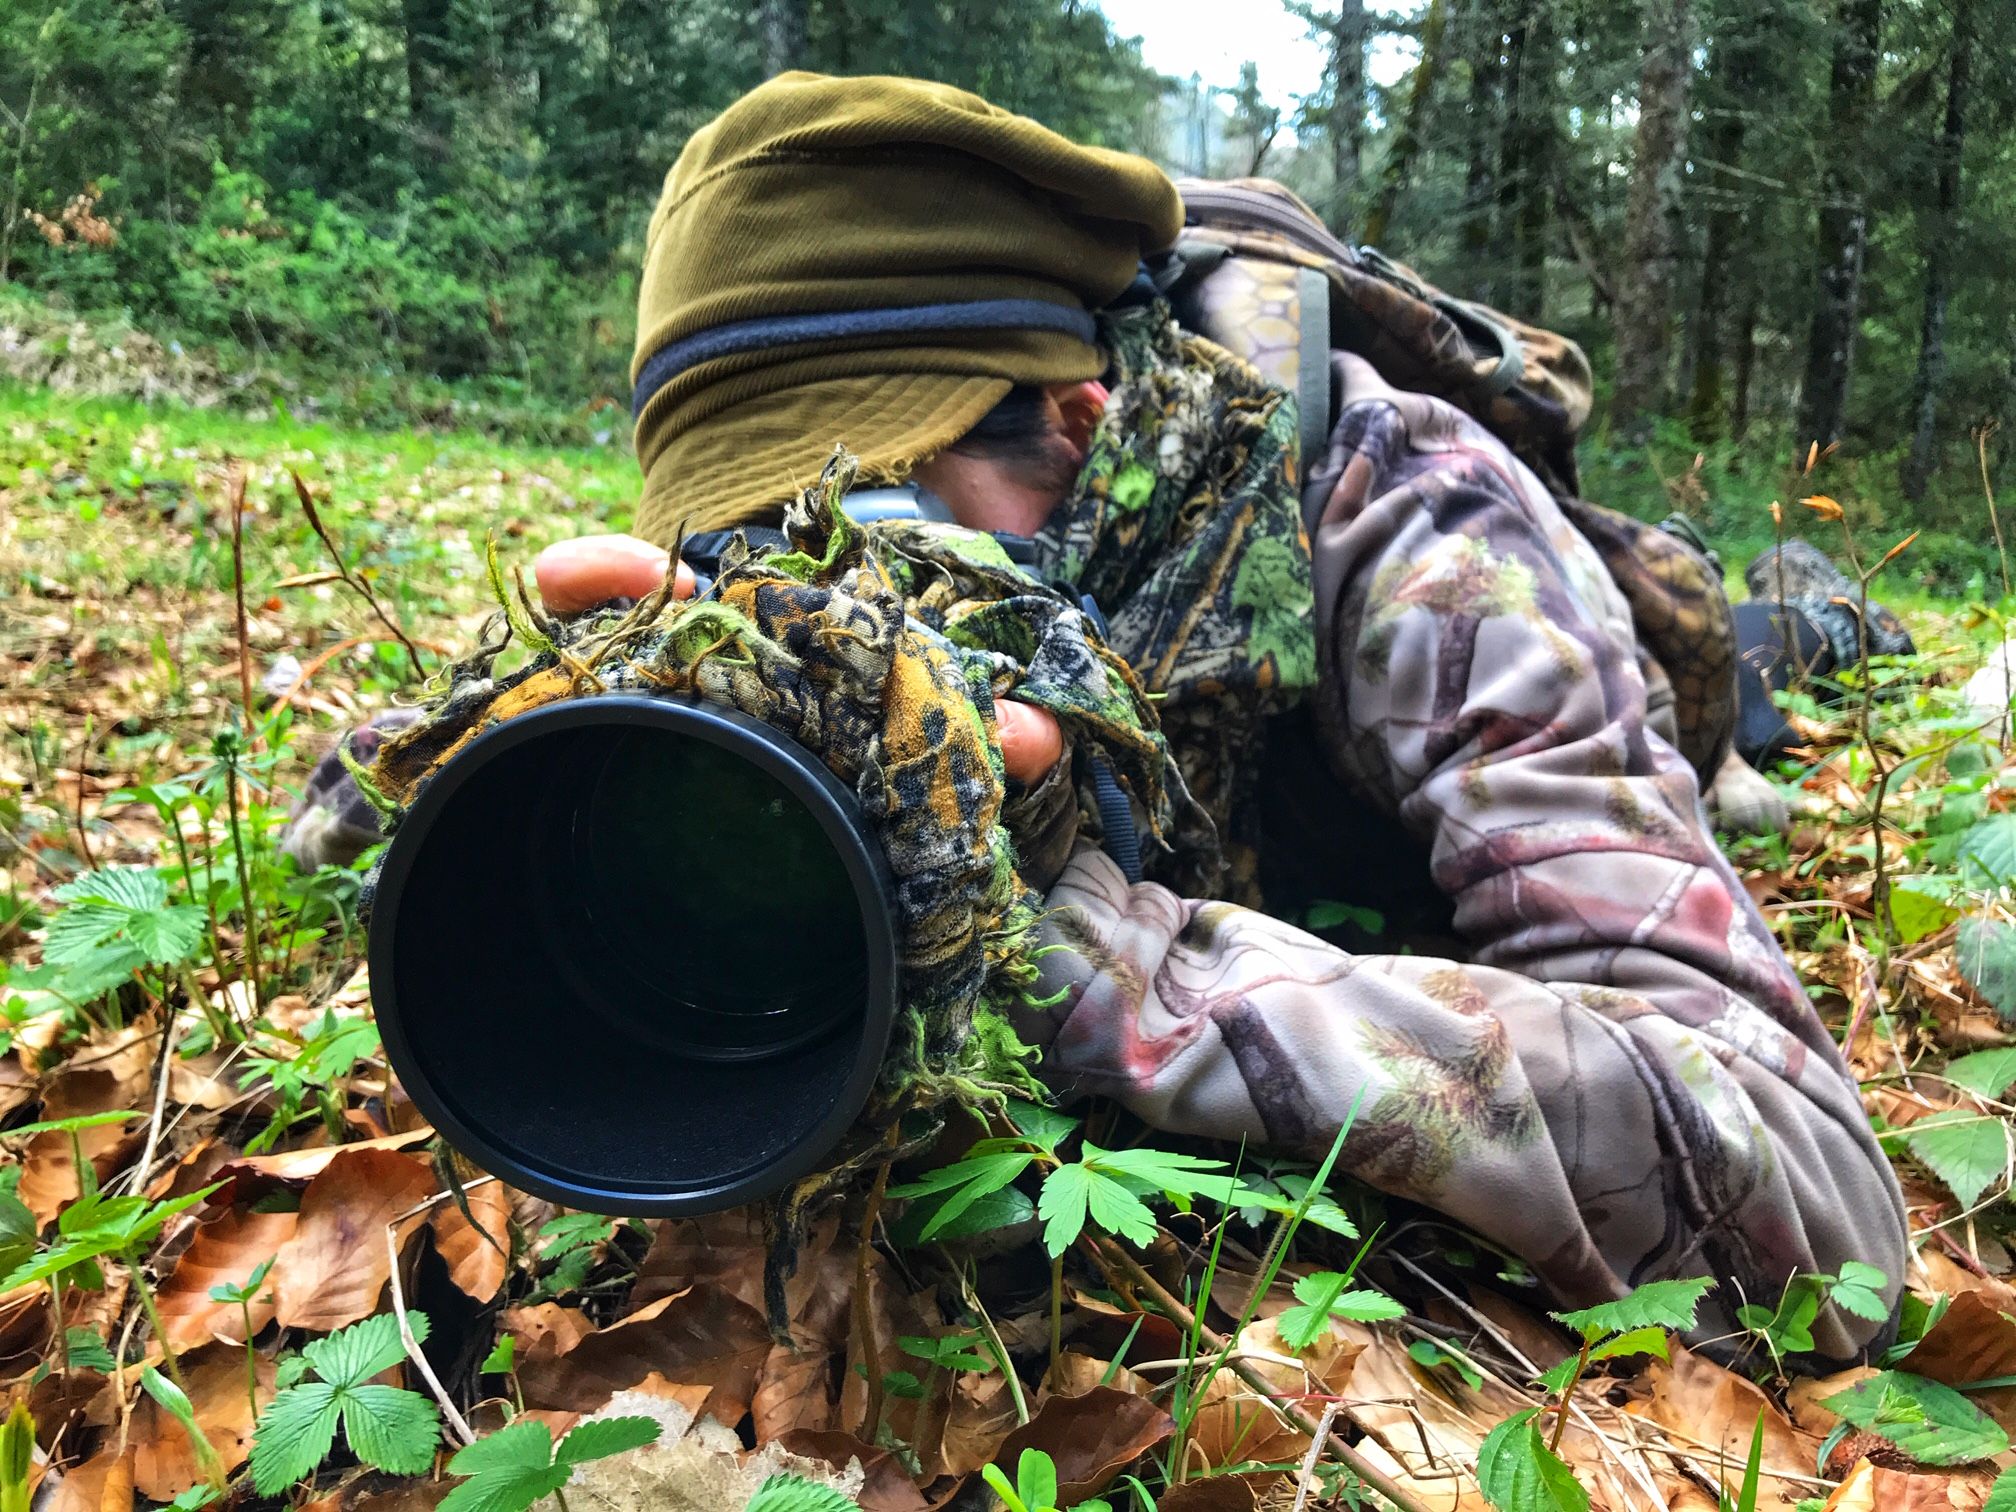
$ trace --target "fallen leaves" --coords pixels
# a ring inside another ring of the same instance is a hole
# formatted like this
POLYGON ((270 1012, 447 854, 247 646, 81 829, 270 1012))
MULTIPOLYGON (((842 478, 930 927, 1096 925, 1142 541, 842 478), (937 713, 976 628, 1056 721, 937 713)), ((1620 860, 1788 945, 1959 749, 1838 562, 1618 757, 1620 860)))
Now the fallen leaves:
POLYGON ((706 1388, 698 1415, 731 1425, 740 1421, 751 1405, 761 1366, 770 1349, 770 1336, 761 1312, 718 1287, 707 1283, 659 1301, 605 1329, 585 1335, 563 1350, 559 1334, 550 1334, 533 1345, 518 1362, 518 1378, 529 1406, 572 1411, 592 1411, 606 1404, 614 1393, 636 1387, 655 1374, 674 1384, 706 1388))
POLYGON ((1053 1396, 1044 1402, 1030 1422, 1011 1433, 998 1449, 995 1460, 1012 1468, 1023 1449, 1034 1448, 1047 1452, 1055 1463, 1059 1484, 1059 1506, 1068 1506, 1103 1492, 1120 1470, 1165 1442, 1175 1430, 1174 1420, 1163 1408, 1145 1398, 1108 1387, 1096 1387, 1080 1396, 1053 1396))
MULTIPOLYGON (((329 1332, 375 1313, 392 1267, 385 1234, 386 1225, 435 1194, 435 1179, 425 1160, 386 1149, 349 1147, 335 1152, 303 1191, 295 1232, 279 1250, 270 1280, 275 1296, 275 1316, 282 1325, 329 1332)), ((398 1237, 399 1245, 424 1219, 408 1218, 398 1237)))
MULTIPOLYGON (((214 1301, 209 1294, 212 1287, 242 1284, 267 1260, 275 1259, 292 1238, 300 1220, 295 1212, 261 1212, 246 1208, 227 1208, 198 1222, 186 1250, 157 1288, 157 1302, 172 1346, 186 1350, 218 1336, 241 1343, 246 1319, 238 1304, 214 1301)), ((273 1320, 275 1309, 271 1276, 250 1305, 251 1326, 255 1334, 273 1320)))

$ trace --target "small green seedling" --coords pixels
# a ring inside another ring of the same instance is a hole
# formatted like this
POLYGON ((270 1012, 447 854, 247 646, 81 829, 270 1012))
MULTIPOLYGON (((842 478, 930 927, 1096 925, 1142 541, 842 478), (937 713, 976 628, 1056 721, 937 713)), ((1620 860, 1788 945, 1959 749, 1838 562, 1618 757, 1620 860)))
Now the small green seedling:
MULTIPOLYGON (((987 1484, 1002 1500, 1009 1512, 1065 1512, 1057 1506, 1058 1480, 1054 1460, 1042 1450, 1026 1447, 1019 1457, 1015 1483, 1011 1485, 1004 1473, 995 1465, 983 1466, 981 1473, 987 1484)), ((1111 1504, 1103 1499, 1092 1499, 1074 1504, 1068 1512, 1112 1512, 1111 1504)))
POLYGON ((255 1302, 277 1257, 273 1256, 261 1263, 242 1284, 223 1283, 208 1289, 210 1299, 221 1304, 238 1306, 241 1316, 243 1346, 246 1356, 247 1388, 254 1418, 258 1416, 257 1359, 253 1343, 254 1330, 251 1319, 251 1306, 255 1302))
MULTIPOLYGON (((312 1472, 329 1455, 339 1423, 354 1455, 365 1464, 392 1474, 418 1474, 430 1468, 441 1431, 435 1405, 417 1392, 370 1382, 406 1356, 395 1316, 379 1314, 304 1346, 305 1367, 321 1379, 300 1382, 279 1393, 258 1417, 250 1459, 255 1487, 262 1496, 277 1496, 312 1472)), ((416 1342, 424 1342, 429 1328, 425 1313, 409 1312, 406 1316, 416 1342)))
POLYGON ((575 1466, 649 1445, 661 1437, 661 1425, 647 1417, 629 1416, 582 1422, 555 1444, 545 1424, 521 1418, 463 1448, 448 1462, 449 1473, 468 1477, 441 1502, 441 1512, 526 1512, 545 1496, 561 1497, 575 1466))
POLYGON ((779 1473, 766 1479, 745 1507, 743 1512, 859 1512, 857 1504, 831 1487, 786 1473, 779 1473))

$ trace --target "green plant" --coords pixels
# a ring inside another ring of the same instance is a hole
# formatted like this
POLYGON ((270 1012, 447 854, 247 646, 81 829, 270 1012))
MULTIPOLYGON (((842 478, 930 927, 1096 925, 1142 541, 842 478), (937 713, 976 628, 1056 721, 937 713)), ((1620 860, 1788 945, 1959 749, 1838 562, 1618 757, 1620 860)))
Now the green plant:
MULTIPOLYGON (((105 1285, 99 1259, 114 1257, 124 1265, 153 1329, 171 1378, 180 1388, 179 1367, 145 1272, 143 1253, 170 1218, 206 1200, 217 1189, 215 1184, 178 1198, 156 1202, 140 1195, 106 1197, 91 1181, 84 1192, 59 1214, 56 1241, 16 1266, 0 1282, 0 1291, 45 1280, 50 1286, 55 1317, 62 1318, 62 1290, 65 1283, 96 1291, 105 1285)), ((45 1126, 71 1131, 93 1120, 72 1119, 45 1126)), ((81 1182, 92 1168, 73 1144, 81 1182)))
POLYGON ((832 1488, 788 1473, 779 1473, 767 1478, 744 1508, 744 1512, 859 1512, 856 1503, 832 1488))
MULTIPOLYGON (((380 1313, 304 1346, 301 1360, 320 1379, 288 1385, 267 1406, 257 1419, 250 1459, 255 1488, 264 1496, 276 1496, 308 1475, 329 1455, 339 1424, 352 1452, 365 1464, 392 1474, 417 1474, 430 1467, 441 1430, 435 1405, 418 1392, 370 1382, 406 1356, 396 1316, 380 1313)), ((429 1323, 424 1312, 406 1314, 415 1342, 425 1342, 429 1323)))
POLYGON ((1718 1512, 1756 1512, 1759 1495, 1764 1441, 1765 1415, 1760 1411, 1754 1424, 1752 1442, 1746 1459, 1743 1476, 1737 1495, 1732 1502, 1725 1486, 1718 1494, 1718 1512))
POLYGON ((244 1349, 246 1357, 247 1389, 253 1417, 257 1417, 259 1410, 257 1383, 257 1358, 253 1340, 251 1309, 277 1257, 270 1257, 258 1265, 243 1283, 222 1283, 209 1289, 209 1299, 227 1305, 235 1305, 240 1309, 244 1349))
MULTIPOLYGON (((1026 1447, 1020 1454, 1013 1485, 997 1466, 990 1464, 982 1467, 981 1473, 988 1486, 1001 1498, 1009 1512, 1064 1512, 1057 1506, 1058 1486, 1056 1466, 1050 1455, 1041 1450, 1026 1447)), ((1101 1498, 1074 1503, 1069 1512, 1112 1512, 1111 1504, 1101 1498)))
POLYGON ((1912 1459, 1926 1465, 1945 1466, 1969 1463, 2004 1453, 2011 1447, 2008 1434, 1990 1417, 1954 1388, 1903 1371, 1887 1370, 1861 1380, 1847 1390, 1823 1399, 1822 1404, 1843 1420, 1820 1454, 1823 1464, 1837 1441, 1852 1429, 1861 1429, 1894 1443, 1912 1459))
POLYGON ((1550 1314, 1582 1338, 1578 1354, 1539 1376, 1540 1384, 1559 1396, 1549 1451, 1558 1450, 1576 1384, 1592 1362, 1647 1353, 1667 1357, 1667 1333, 1693 1327, 1700 1300, 1715 1283, 1708 1277, 1647 1282, 1621 1299, 1579 1310, 1550 1314))
POLYGON ((542 1423, 521 1418, 461 1449, 448 1463, 449 1473, 468 1477, 440 1503, 443 1512, 526 1512, 543 1497, 554 1496, 563 1512, 568 1508, 563 1489, 577 1465, 643 1447, 660 1438, 661 1426, 648 1417, 628 1416, 582 1422, 555 1444, 550 1429, 542 1423))
POLYGON ((192 1403, 180 1385, 163 1376, 150 1365, 142 1369, 141 1383, 144 1390, 179 1422, 189 1437, 198 1467, 210 1489, 217 1494, 223 1492, 227 1477, 221 1458, 198 1423, 192 1403))
POLYGON ((1292 1287, 1298 1304, 1284 1311, 1275 1322, 1281 1339, 1295 1350, 1305 1350, 1326 1333, 1332 1318, 1365 1322, 1388 1321, 1404 1316, 1406 1308, 1377 1290, 1346 1290, 1366 1249, 1362 1247, 1346 1272, 1321 1271, 1299 1278, 1292 1287))
POLYGON ((312 1032, 298 1039, 264 1027, 258 1030, 246 1057, 247 1069, 240 1077, 240 1086, 248 1088, 266 1080, 276 1094, 276 1107, 265 1128, 246 1143, 247 1153, 258 1154, 270 1149, 303 1117, 304 1104, 313 1099, 316 1112, 335 1139, 343 1135, 343 1085, 361 1061, 376 1055, 382 1046, 378 1031, 371 1019, 339 1016, 327 1009, 312 1032))
POLYGON ((1889 1315, 1880 1293, 1888 1278, 1879 1268, 1855 1261, 1844 1262, 1839 1276, 1817 1273, 1795 1276, 1789 1281, 1775 1308, 1769 1309, 1756 1304, 1743 1304, 1736 1309, 1737 1322, 1765 1345, 1777 1369, 1784 1355, 1808 1352, 1816 1346, 1810 1329, 1824 1302, 1832 1302, 1857 1317, 1880 1322, 1889 1315))
POLYGON ((1479 1447, 1477 1476, 1484 1498, 1500 1512, 1588 1512, 1590 1499, 1569 1468, 1541 1438, 1536 1422, 1541 1409, 1533 1407, 1495 1425, 1479 1447))
POLYGON ((29 1512, 31 1501, 30 1475, 35 1447, 35 1422, 24 1400, 17 1399, 0 1431, 0 1512, 29 1512))

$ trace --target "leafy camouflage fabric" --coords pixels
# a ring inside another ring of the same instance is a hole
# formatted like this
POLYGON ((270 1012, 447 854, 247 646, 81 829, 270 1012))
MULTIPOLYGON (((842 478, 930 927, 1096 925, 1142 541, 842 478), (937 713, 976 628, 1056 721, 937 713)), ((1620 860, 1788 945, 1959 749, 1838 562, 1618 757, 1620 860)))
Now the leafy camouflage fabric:
POLYGON ((1893 612, 1877 602, 1868 602, 1865 626, 1863 596, 1856 586, 1825 553, 1804 539, 1792 538, 1757 555, 1745 570, 1745 583, 1752 601, 1784 605, 1805 615, 1826 640, 1836 669, 1859 666, 1865 637, 1871 657, 1910 655, 1917 649, 1907 629, 1893 612))
MULTIPOLYGON (((1880 1266, 1898 1296, 1907 1252, 1902 1200, 1848 1072, 1756 908, 1709 838, 1691 767, 1651 721, 1629 603, 1547 488, 1480 423, 1445 401, 1391 388, 1363 358, 1343 358, 1343 410, 1324 467, 1335 480, 1311 533, 1321 676, 1310 706, 1343 800, 1390 814, 1428 850, 1434 884, 1450 901, 1461 959, 1345 953, 1282 921, 1151 883, 1129 886, 1105 857, 1081 849, 1053 891, 1041 987, 1058 1001, 1019 1020, 1057 1088, 1109 1094, 1160 1128, 1320 1155, 1357 1104, 1342 1163, 1365 1181, 1448 1214, 1525 1259, 1564 1304, 1593 1304, 1654 1278, 1717 1277, 1697 1341, 1728 1332, 1740 1301, 1774 1302, 1796 1273, 1834 1273, 1849 1258, 1880 1266)), ((1881 1342, 1889 1325, 1828 1306, 1812 1326, 1818 1355, 1843 1360, 1881 1342)), ((1385 854, 1342 858, 1343 864, 1390 869, 1385 854)))
POLYGON ((1055 712, 1077 748, 1102 754, 1129 786, 1153 825, 1168 822, 1167 752, 1139 682, 1087 627, 1082 611, 1024 576, 991 538, 948 526, 905 522, 858 528, 839 511, 854 465, 842 455, 785 516, 792 551, 731 550, 707 596, 681 604, 664 591, 626 611, 603 610, 558 623, 495 583, 505 609, 421 720, 386 738, 369 778, 391 813, 389 830, 434 774, 487 729, 557 700, 609 691, 694 696, 753 715, 814 751, 855 795, 882 844, 895 885, 905 1009, 915 1031, 890 1059, 886 1108, 1027 1082, 1021 1049, 992 1005, 1018 996, 1033 976, 1028 929, 1041 898, 1019 874, 1004 815, 1009 796, 994 731, 995 700, 1008 694, 1055 712), (514 640, 533 654, 516 670, 500 675, 498 658, 514 640))
POLYGON ((1265 717, 1296 702, 1316 680, 1316 655, 1309 553, 1298 500, 1296 413, 1293 400, 1241 359, 1177 327, 1163 303, 1102 314, 1101 341, 1111 355, 1115 382, 1076 485, 1037 538, 1039 570, 1095 600, 1107 621, 1107 641, 1134 670, 1151 696, 1195 806, 1181 805, 1171 848, 1147 859, 1148 873, 1173 886, 1255 900, 1252 800, 1265 717))

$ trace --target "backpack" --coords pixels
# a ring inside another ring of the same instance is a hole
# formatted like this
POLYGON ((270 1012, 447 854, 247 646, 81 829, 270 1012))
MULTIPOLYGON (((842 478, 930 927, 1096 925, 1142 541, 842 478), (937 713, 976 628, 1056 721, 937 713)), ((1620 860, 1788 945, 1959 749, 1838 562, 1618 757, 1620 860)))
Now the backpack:
POLYGON ((1186 209, 1184 232, 1158 279, 1183 325, 1245 359, 1299 399, 1303 476, 1322 453, 1337 410, 1328 355, 1333 347, 1359 354, 1394 386, 1447 400, 1485 425, 1549 488, 1568 518, 1596 550, 1630 607, 1638 640, 1672 685, 1677 743, 1706 788, 1729 751, 1736 718, 1735 626, 1719 570, 1707 554, 1675 533, 1581 499, 1573 446, 1592 405, 1592 371, 1576 343, 1478 303, 1449 295, 1373 248, 1346 245, 1291 190, 1265 179, 1178 181, 1186 209))

